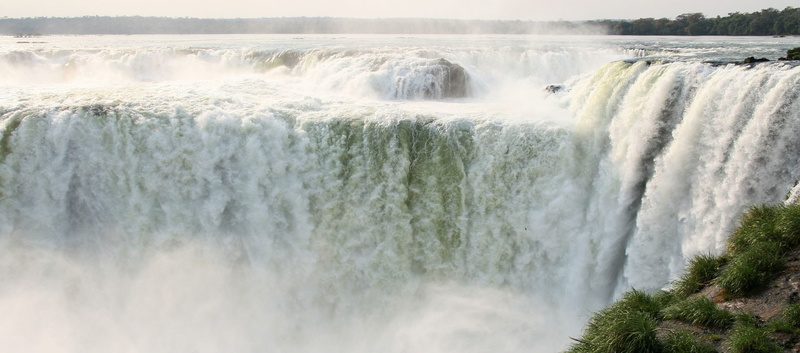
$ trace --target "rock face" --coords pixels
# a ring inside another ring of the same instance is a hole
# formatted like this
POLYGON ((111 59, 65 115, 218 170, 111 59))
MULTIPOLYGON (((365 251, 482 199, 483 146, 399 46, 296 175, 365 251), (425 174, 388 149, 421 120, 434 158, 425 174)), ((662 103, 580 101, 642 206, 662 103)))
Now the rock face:
POLYGON ((565 90, 565 87, 562 85, 548 85, 545 89, 545 91, 549 93, 554 94, 561 92, 565 90))
MULTIPOLYGON (((441 98, 461 98, 469 96, 469 77, 463 67, 457 64, 451 62, 442 58, 436 62, 435 72, 440 73, 442 78, 441 89, 441 98)), ((438 97, 430 97, 433 98, 440 98, 438 97)))
POLYGON ((762 58, 756 59, 756 58, 751 56, 745 59, 744 58, 743 64, 750 64, 764 62, 769 62, 770 60, 766 58, 762 58))
POLYGON ((441 58, 424 61, 415 67, 397 72, 391 96, 396 99, 435 99, 464 98, 470 95, 470 78, 463 66, 441 58))
MULTIPOLYGON (((800 333, 794 328, 788 332, 775 328, 785 314, 785 309, 793 303, 797 303, 800 299, 800 249, 795 249, 788 254, 788 261, 783 271, 763 290, 747 296, 730 299, 725 299, 725 292, 718 285, 713 283, 691 298, 706 297, 714 301, 717 307, 731 312, 736 315, 752 315, 755 319, 758 327, 766 330, 768 338, 778 346, 781 352, 800 352, 800 333)), ((720 353, 737 352, 730 346, 731 338, 736 332, 735 328, 715 328, 673 320, 666 320, 658 325, 659 334, 683 329, 692 332, 698 341, 705 342, 711 345, 720 353)))

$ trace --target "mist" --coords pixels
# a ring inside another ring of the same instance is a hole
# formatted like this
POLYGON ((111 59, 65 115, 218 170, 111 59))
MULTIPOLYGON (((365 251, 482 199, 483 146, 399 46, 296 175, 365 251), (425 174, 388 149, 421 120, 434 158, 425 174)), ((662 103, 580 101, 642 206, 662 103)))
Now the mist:
POLYGON ((162 17, 105 17, 49 18, 0 19, 0 33, 5 34, 200 34, 607 34, 608 28, 600 24, 581 22, 558 21, 553 22, 482 20, 432 19, 425 18, 409 19, 355 19, 320 17, 233 19, 170 18, 162 17))
POLYGON ((290 3, 283 2, 236 0, 221 2, 210 2, 179 0, 167 2, 153 0, 100 2, 88 0, 78 0, 63 4, 46 0, 35 0, 23 2, 0 2, 0 14, 11 17, 28 17, 45 16, 49 17, 104 16, 149 16, 219 18, 288 17, 403 18, 493 19, 510 20, 556 21, 561 20, 628 19, 654 17, 673 18, 684 13, 702 12, 709 16, 725 15, 730 12, 749 12, 771 7, 778 9, 798 5, 794 0, 766 0, 757 2, 741 0, 729 1, 698 1, 681 0, 665 2, 634 2, 618 0, 606 1, 601 4, 584 0, 548 1, 535 1, 507 0, 491 2, 473 0, 463 1, 382 1, 360 2, 352 0, 327 1, 303 0, 290 3))

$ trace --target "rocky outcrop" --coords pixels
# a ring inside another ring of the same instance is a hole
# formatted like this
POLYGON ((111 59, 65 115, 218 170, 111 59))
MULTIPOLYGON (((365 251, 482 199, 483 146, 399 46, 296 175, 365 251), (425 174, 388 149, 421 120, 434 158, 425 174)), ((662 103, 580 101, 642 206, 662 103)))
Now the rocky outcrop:
POLYGON ((752 56, 747 58, 741 63, 745 64, 749 64, 765 62, 769 62, 770 60, 766 58, 758 58, 758 59, 752 56))
POLYGON ((728 252, 719 256, 701 254, 691 260, 685 273, 674 282, 670 290, 649 293, 633 290, 626 292, 620 300, 592 316, 581 338, 572 338, 575 342, 567 352, 572 353, 638 353, 642 352, 665 353, 691 352, 702 353, 769 353, 800 352, 800 205, 790 204, 781 206, 760 206, 751 208, 742 218, 741 224, 728 239, 728 252))
MULTIPOLYGON (((469 96, 469 77, 465 70, 462 66, 451 62, 442 58, 436 61, 436 65, 433 71, 439 73, 442 79, 441 86, 441 98, 461 98, 469 96)), ((429 97, 432 98, 440 98, 438 97, 429 97)))
POLYGON ((565 87, 562 85, 548 85, 545 89, 545 91, 551 94, 555 94, 561 92, 565 90, 565 87))
POLYGON ((787 51, 787 59, 790 60, 800 60, 800 47, 796 47, 798 48, 791 49, 787 51))
POLYGON ((787 56, 785 57, 780 58, 779 60, 783 61, 794 60, 800 60, 800 47, 798 47, 791 49, 787 50, 787 56))
POLYGON ((398 99, 435 99, 464 98, 470 96, 470 77, 462 66, 442 58, 427 61, 407 70, 400 70, 396 75, 392 92, 392 97, 398 99))

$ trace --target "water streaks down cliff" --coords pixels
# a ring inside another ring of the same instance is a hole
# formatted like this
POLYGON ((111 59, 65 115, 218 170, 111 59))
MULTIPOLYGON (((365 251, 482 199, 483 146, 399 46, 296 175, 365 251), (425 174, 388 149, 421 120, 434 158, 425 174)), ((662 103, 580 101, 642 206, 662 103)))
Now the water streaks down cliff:
MULTIPOLYGON (((582 315, 603 305, 628 286, 649 290, 663 287, 680 272, 687 257, 702 251, 720 251, 739 214, 751 203, 781 202, 800 177, 800 69, 782 64, 714 66, 697 62, 639 63, 611 62, 587 75, 570 80, 564 93, 530 92, 535 110, 502 109, 472 100, 399 101, 388 95, 366 100, 303 93, 294 80, 336 70, 310 71, 276 81, 262 73, 198 82, 162 81, 4 89, 0 109, 0 311, 11 314, 0 320, 0 347, 33 351, 319 351, 552 351, 565 344, 566 335, 580 329, 582 315), (25 337, 47 337, 33 343, 25 337)), ((479 61, 457 60, 489 89, 498 82, 523 87, 486 73, 479 61)))

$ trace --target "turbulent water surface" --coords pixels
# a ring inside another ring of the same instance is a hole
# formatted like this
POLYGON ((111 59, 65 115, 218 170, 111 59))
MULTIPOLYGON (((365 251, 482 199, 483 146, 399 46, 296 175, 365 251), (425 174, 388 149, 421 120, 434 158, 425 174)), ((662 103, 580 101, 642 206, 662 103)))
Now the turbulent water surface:
POLYGON ((665 287, 683 270, 686 258, 700 252, 720 252, 738 217, 750 204, 780 202, 800 196, 793 188, 800 177, 800 67, 790 63, 730 64, 749 56, 776 58, 798 44, 797 39, 423 36, 99 36, 0 40, 0 352, 554 352, 566 346, 590 314, 630 287, 651 290, 665 287))

